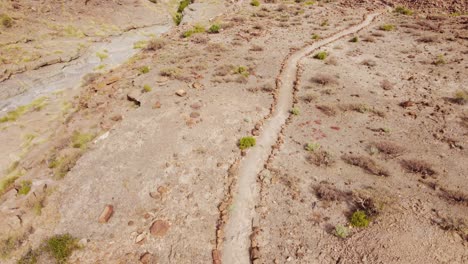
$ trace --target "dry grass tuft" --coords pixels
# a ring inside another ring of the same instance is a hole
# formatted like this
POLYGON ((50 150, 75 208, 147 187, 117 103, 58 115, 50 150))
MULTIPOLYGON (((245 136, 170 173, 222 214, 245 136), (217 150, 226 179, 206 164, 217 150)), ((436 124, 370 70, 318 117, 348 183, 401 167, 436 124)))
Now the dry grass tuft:
POLYGON ((378 151, 388 157, 393 158, 394 158, 400 155, 404 152, 405 149, 399 145, 398 145, 395 143, 388 141, 384 141, 380 142, 376 142, 371 144, 371 147, 375 147, 378 151))
POLYGON ((423 43, 429 43, 438 42, 438 40, 437 36, 424 36, 417 39, 418 42, 423 43))
POLYGON ((462 238, 463 240, 468 241, 468 225, 465 219, 460 218, 456 219, 451 217, 444 217, 438 216, 437 218, 433 219, 432 218, 433 223, 439 226, 442 230, 455 232, 459 234, 462 238))
POLYGON ((316 108, 320 110, 323 113, 328 116, 336 116, 336 111, 333 107, 325 105, 317 105, 316 108))
POLYGON ((328 184, 321 184, 316 186, 315 185, 314 189, 318 198, 321 200, 326 201, 346 201, 347 199, 350 195, 351 194, 340 190, 335 187, 328 184))
POLYGON ((381 210, 376 201, 369 195, 365 193, 361 192, 353 192, 352 199, 353 204, 357 207, 356 210, 361 210, 365 212, 367 216, 372 217, 377 216, 380 212, 381 210))
POLYGON ((164 39, 154 38, 156 39, 151 39, 148 43, 144 49, 146 51, 155 51, 161 49, 166 45, 166 41, 164 39))
POLYGON ((307 161, 315 165, 320 167, 325 166, 323 167, 328 167, 332 166, 335 162, 335 160, 333 156, 328 152, 324 150, 317 150, 312 153, 307 157, 307 161))
POLYGON ((444 188, 440 188, 440 192, 439 197, 440 197, 452 203, 468 206, 468 194, 466 194, 461 191, 457 191, 449 190, 444 188))
POLYGON ((401 165, 406 171, 410 173, 421 174, 424 178, 427 176, 434 176, 436 175, 436 171, 432 169, 430 164, 424 161, 412 159, 413 160, 403 160, 401 161, 401 165))
POLYGON ((338 84, 338 82, 336 78, 334 76, 326 74, 318 73, 320 74, 316 74, 311 80, 312 82, 320 84, 325 86, 326 85, 338 84))
POLYGON ((343 155, 342 158, 345 162, 351 165, 359 167, 363 169, 367 172, 374 175, 381 176, 390 176, 390 172, 376 163, 374 160, 368 157, 360 155, 354 155, 346 154, 348 155, 343 155))

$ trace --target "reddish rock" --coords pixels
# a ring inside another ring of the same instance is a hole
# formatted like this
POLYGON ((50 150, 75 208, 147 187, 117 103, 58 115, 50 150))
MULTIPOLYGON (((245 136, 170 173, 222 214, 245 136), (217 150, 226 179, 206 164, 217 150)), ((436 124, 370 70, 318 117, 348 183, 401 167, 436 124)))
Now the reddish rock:
POLYGON ((151 225, 150 230, 151 235, 158 237, 161 237, 165 235, 168 231, 170 227, 170 224, 167 222, 163 220, 157 220, 151 225))
POLYGON ((157 109, 161 108, 161 104, 158 100, 157 102, 155 102, 154 106, 153 104, 153 109, 157 109))
POLYGON ((112 205, 106 205, 104 209, 98 219, 99 223, 107 223, 112 215, 113 215, 114 210, 112 205))
POLYGON ((219 250, 215 249, 212 252, 212 254, 213 264, 221 264, 221 259, 219 250))
POLYGON ((143 264, 157 264, 158 262, 157 257, 152 254, 148 252, 144 252, 140 257, 140 262, 143 264))

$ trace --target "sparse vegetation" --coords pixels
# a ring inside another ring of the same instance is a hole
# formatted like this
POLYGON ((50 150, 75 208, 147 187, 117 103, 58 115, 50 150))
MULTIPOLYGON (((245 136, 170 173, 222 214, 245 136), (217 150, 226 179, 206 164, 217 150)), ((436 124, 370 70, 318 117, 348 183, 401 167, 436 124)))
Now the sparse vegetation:
POLYGON ((7 28, 11 28, 13 25, 13 19, 9 16, 7 14, 4 14, 0 15, 0 21, 3 26, 7 28))
POLYGON ((219 33, 221 29, 221 25, 216 23, 212 25, 211 25, 209 29, 208 30, 209 33, 219 33))
POLYGON ((442 230, 454 232, 458 233, 463 240, 468 242, 468 224, 465 219, 459 218, 447 217, 443 217, 439 216, 439 217, 433 219, 433 223, 434 223, 439 226, 442 230))
POLYGON ((145 74, 149 72, 150 70, 149 66, 142 66, 144 67, 140 67, 139 70, 140 73, 145 74))
POLYGON ((108 58, 108 56, 107 52, 96 52, 96 56, 100 59, 101 62, 107 58, 108 58))
POLYGON ((248 77, 249 75, 249 71, 248 67, 242 66, 237 66, 239 67, 235 67, 234 72, 234 73, 239 74, 245 77, 248 77))
POLYGON ((388 141, 383 141, 379 142, 375 142, 373 143, 368 147, 375 147, 376 151, 383 154, 390 158, 394 158, 400 155, 404 152, 404 148, 400 146, 395 143, 388 141))
POLYGON ((333 76, 328 74, 322 73, 317 73, 311 80, 311 81, 322 85, 324 86, 327 85, 336 84, 338 83, 337 79, 333 76))
POLYGON ((183 18, 183 12, 185 8, 189 5, 190 5, 191 1, 192 0, 183 0, 179 2, 179 5, 176 13, 174 14, 173 19, 176 25, 180 25, 181 22, 183 18))
POLYGON ((143 86, 143 92, 148 93, 146 92, 151 92, 152 91, 152 87, 150 85, 146 84, 143 86))
POLYGON ((412 15, 413 13, 413 11, 403 6, 397 6, 394 10, 395 13, 397 13, 405 15, 412 15))
POLYGON ((256 145, 256 139, 254 137, 248 136, 246 137, 244 137, 239 140, 239 148, 242 150, 252 147, 256 145))
POLYGON ((389 24, 383 24, 385 25, 381 25, 379 28, 380 30, 387 31, 391 31, 395 30, 395 25, 389 24))
POLYGON ((0 123, 16 121, 17 119, 26 113, 30 111, 39 111, 43 109, 47 104, 47 97, 40 97, 31 102, 30 104, 22 106, 17 107, 15 110, 10 111, 4 116, 0 118, 0 123))
POLYGON ((328 54, 326 51, 321 51, 317 53, 314 56, 315 59, 324 60, 327 58, 328 54))
POLYGON ((146 47, 148 43, 149 42, 145 40, 141 40, 136 42, 135 42, 133 46, 134 49, 146 49, 146 47))
POLYGON ((145 48, 143 49, 146 51, 154 51, 162 49, 166 44, 166 42, 164 39, 158 38, 154 38, 150 40, 149 40, 145 48))
POLYGON ((334 116, 336 115, 336 111, 333 107, 325 105, 317 105, 316 108, 320 110, 323 113, 328 116, 334 116))
POLYGON ((468 92, 464 90, 459 90, 455 92, 454 99, 453 101, 458 104, 463 105, 468 103, 468 92))
POLYGON ((77 161, 80 157, 81 155, 81 151, 77 152, 75 152, 71 154, 65 155, 61 157, 54 157, 50 162, 49 160, 48 166, 49 168, 54 170, 54 174, 57 179, 61 179, 66 176, 66 175, 75 165, 77 161))
POLYGON ((354 36, 354 37, 349 40, 349 41, 354 43, 359 42, 359 37, 358 36, 354 36))
POLYGON ((363 169, 367 172, 374 175, 381 176, 390 176, 390 172, 377 164, 374 160, 368 157, 359 155, 353 155, 347 154, 342 156, 342 159, 347 163, 351 165, 359 167, 363 169))
POLYGON ((446 61, 444 56, 442 55, 438 55, 436 59, 434 60, 433 64, 438 66, 439 65, 447 64, 446 63, 446 61))
POLYGON ((352 214, 350 221, 351 225, 355 227, 362 227, 360 228, 366 227, 368 226, 370 221, 369 221, 368 217, 364 211, 358 210, 352 214))
POLYGON ((311 38, 314 40, 320 39, 320 36, 318 34, 314 33, 314 35, 313 33, 311 38))
POLYGON ((7 176, 7 177, 0 180, 0 195, 1 195, 6 192, 9 188, 13 186, 14 182, 19 178, 17 175, 10 175, 12 176, 7 176))
POLYGON ((409 159, 411 160, 402 160, 401 163, 402 166, 407 172, 412 173, 419 174, 423 176, 423 178, 427 176, 434 176, 436 173, 436 171, 432 169, 431 165, 428 163, 424 161, 413 159, 409 159))
POLYGON ((335 160, 332 155, 328 152, 324 150, 317 150, 307 157, 307 161, 317 166, 322 167, 320 166, 328 167, 334 164, 335 162, 335 160))
POLYGON ((32 181, 28 180, 24 180, 26 181, 21 181, 18 191, 18 195, 27 195, 31 189, 32 183, 32 181))
POLYGON ((320 200, 325 201, 345 201, 349 198, 350 194, 340 190, 333 186, 329 184, 320 184, 314 188, 317 196, 320 200))
POLYGON ((334 234, 338 237, 343 239, 349 236, 349 229, 346 227, 342 225, 336 225, 335 227, 334 234))
POLYGON ((313 152, 319 149, 320 148, 320 144, 316 143, 307 143, 304 147, 304 149, 310 152, 313 152))
POLYGON ((78 131, 74 131, 71 137, 71 145, 74 149, 75 148, 85 149, 88 143, 93 140, 95 136, 94 134, 86 133, 82 133, 78 131))
POLYGON ((201 25, 196 25, 191 29, 186 31, 181 35, 185 38, 188 38, 192 36, 193 34, 202 33, 206 31, 204 27, 201 25))
POLYGON ((73 251, 79 248, 77 239, 68 234, 58 235, 52 237, 45 241, 44 250, 52 255, 56 259, 58 263, 65 263, 71 255, 73 251))
POLYGON ((251 0, 250 4, 253 6, 257 6, 256 7, 260 6, 260 4, 259 0, 251 0))
POLYGON ((296 115, 296 116, 300 114, 300 110, 297 108, 295 107, 291 109, 290 112, 292 115, 296 115))

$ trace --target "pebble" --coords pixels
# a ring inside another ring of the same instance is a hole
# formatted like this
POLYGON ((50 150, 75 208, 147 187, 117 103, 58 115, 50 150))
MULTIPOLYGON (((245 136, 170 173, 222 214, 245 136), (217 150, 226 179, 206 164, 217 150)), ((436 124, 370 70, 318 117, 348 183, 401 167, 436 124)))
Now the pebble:
POLYGON ((168 231, 170 227, 170 224, 167 222, 163 220, 157 220, 151 225, 150 230, 151 235, 158 237, 161 237, 165 235, 168 231))
POLYGON ((99 223, 107 223, 112 215, 114 211, 112 205, 106 205, 104 209, 98 219, 99 223))
POLYGON ((181 96, 179 97, 183 97, 187 94, 185 90, 181 89, 176 91, 176 95, 181 96))

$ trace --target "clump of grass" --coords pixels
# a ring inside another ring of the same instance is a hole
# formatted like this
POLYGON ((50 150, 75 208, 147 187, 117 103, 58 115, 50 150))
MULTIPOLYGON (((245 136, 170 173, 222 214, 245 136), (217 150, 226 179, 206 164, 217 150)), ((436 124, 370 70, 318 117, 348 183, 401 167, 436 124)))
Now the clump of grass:
POLYGON ((144 66, 140 68, 139 69, 140 73, 145 74, 149 72, 150 70, 149 66, 144 66))
POLYGON ((315 59, 324 60, 327 58, 328 54, 326 51, 321 51, 317 53, 314 56, 315 59))
POLYGON ((450 202, 463 205, 468 206, 468 194, 465 193, 461 191, 449 190, 445 188, 441 187, 439 197, 440 197, 450 202))
POLYGON ((183 18, 183 14, 178 12, 173 15, 173 20, 176 25, 180 25, 180 22, 181 24, 183 18))
POLYGON ((146 51, 155 51, 161 49, 165 46, 166 42, 165 40, 158 38, 154 38, 150 40, 149 40, 145 48, 143 49, 146 51))
POLYGON ((403 6, 397 6, 394 10, 395 13, 397 13, 405 15, 412 15, 413 13, 413 11, 403 6))
POLYGON ((249 75, 249 71, 248 67, 244 66, 239 66, 234 69, 234 73, 239 74, 245 77, 248 77, 249 75))
POLYGON ((395 25, 389 24, 383 24, 385 25, 381 25, 379 28, 380 30, 387 31, 391 31, 395 30, 396 26, 395 28, 395 25))
POLYGON ((324 27, 329 25, 329 23, 328 19, 325 20, 320 23, 320 26, 324 27))
POLYGON ((320 148, 320 144, 316 143, 307 143, 304 147, 304 149, 310 152, 313 152, 319 149, 320 148))
POLYGON ((10 175, 12 176, 8 176, 0 181, 0 195, 4 194, 7 191, 12 187, 14 183, 19 177, 20 176, 14 175, 10 175))
POLYGON ((298 116, 300 114, 300 110, 296 107, 295 107, 291 109, 290 112, 292 115, 298 116))
POLYGON ((405 149, 399 145, 395 143, 388 141, 380 141, 382 142, 377 142, 373 143, 368 147, 374 147, 377 151, 377 152, 381 153, 390 158, 394 158, 400 155, 404 152, 405 149))
POLYGON ((437 216, 439 217, 432 220, 434 224, 438 225, 442 230, 455 232, 459 234, 462 238, 464 240, 468 242, 468 224, 465 219, 461 218, 456 219, 452 217, 445 217, 437 216))
POLYGON ((7 14, 4 14, 0 15, 0 21, 3 26, 7 28, 11 28, 13 25, 13 19, 9 16, 7 14))
POLYGON ((336 115, 336 111, 333 107, 325 105, 317 105, 316 108, 320 110, 323 113, 328 116, 334 116, 336 115))
POLYGON ((457 91, 456 92, 453 101, 458 104, 463 105, 467 103, 468 101, 468 92, 464 90, 459 90, 457 91))
POLYGON ((363 169, 367 172, 374 175, 381 176, 390 176, 390 172, 376 163, 374 160, 368 157, 359 155, 343 155, 342 158, 345 162, 351 165, 359 167, 363 169))
POLYGON ((221 29, 221 25, 216 23, 212 25, 211 25, 209 29, 208 30, 209 33, 219 33, 221 29))
POLYGON ((65 234, 63 235, 57 235, 52 237, 45 241, 44 250, 52 255, 56 259, 58 263, 65 263, 71 255, 73 251, 79 248, 77 239, 73 237, 69 234, 65 234))
POLYGON ((49 163, 48 166, 49 168, 54 170, 54 174, 56 178, 60 179, 64 178, 69 171, 74 167, 77 161, 80 157, 82 152, 75 152, 75 153, 52 159, 49 163))
POLYGON ((26 113, 30 111, 39 111, 43 109, 47 104, 46 99, 47 101, 47 97, 41 97, 32 101, 30 104, 17 107, 15 110, 10 111, 4 116, 0 118, 0 123, 16 121, 17 119, 26 113))
POLYGON ((143 92, 151 92, 152 91, 152 87, 150 85, 146 84, 143 86, 143 92))
POLYGON ((73 148, 76 148, 85 149, 88 143, 94 139, 95 135, 90 133, 82 133, 78 131, 74 131, 71 137, 71 144, 73 148))
POLYGON ((354 36, 354 37, 349 40, 349 41, 354 43, 359 42, 359 37, 358 36, 354 36))
POLYGON ((18 191, 18 195, 27 195, 31 189, 32 183, 32 181, 28 180, 26 180, 21 182, 18 191))
POLYGON ((368 226, 370 221, 368 218, 368 217, 364 211, 358 210, 352 214, 350 221, 351 225, 355 227, 362 227, 360 228, 366 227, 368 226))
POLYGON ((409 160, 402 160, 401 162, 401 166, 408 172, 422 175, 424 179, 427 176, 435 176, 436 172, 429 163, 421 160, 411 159, 409 160))
POLYGON ((434 62, 433 63, 433 64, 438 66, 439 65, 447 64, 446 63, 446 61, 443 55, 438 55, 434 62))
POLYGON ((349 229, 346 227, 342 225, 336 225, 335 228, 334 232, 335 236, 336 236, 343 239, 349 236, 349 229))
POLYGON ((25 237, 24 235, 14 235, 8 237, 0 242, 0 259, 6 258, 10 256, 10 255, 13 251, 21 246, 25 237))
POLYGON ((312 34, 311 38, 314 40, 320 39, 320 35, 319 35, 315 33, 313 34, 312 34))
POLYGON ((180 69, 176 68, 164 68, 160 70, 160 75, 163 76, 168 77, 172 79, 176 79, 180 77, 181 73, 180 69))
POLYGON ((335 187, 328 184, 320 184, 314 188, 317 196, 320 200, 325 201, 343 201, 347 200, 348 197, 349 199, 350 194, 338 189, 335 187))
POLYGON ((307 161, 317 166, 322 167, 320 166, 329 167, 335 163, 335 160, 332 155, 328 152, 324 150, 317 150, 307 157, 307 161))
POLYGON ((191 29, 186 31, 181 35, 185 38, 191 37, 193 34, 202 33, 206 31, 206 29, 201 25, 196 25, 191 29))
POLYGON ((259 0, 253 0, 249 3, 253 6, 257 6, 255 7, 260 6, 260 4, 259 0))
POLYGON ((177 11, 178 13, 182 13, 187 6, 190 5, 191 1, 192 0, 183 0, 179 2, 179 5, 177 11))
POLYGON ((108 58, 108 54, 105 52, 96 52, 96 56, 100 59, 101 63, 104 59, 108 58))
POLYGON ((322 85, 324 86, 326 85, 337 84, 338 82, 334 76, 327 74, 321 73, 317 73, 311 80, 311 81, 322 85))
POLYGON ((248 136, 246 137, 244 137, 239 140, 239 148, 242 150, 252 147, 256 145, 256 139, 254 137, 248 136))
POLYGON ((148 44, 148 41, 144 40, 140 40, 140 41, 135 42, 133 46, 133 49, 146 49, 146 45, 148 44))

